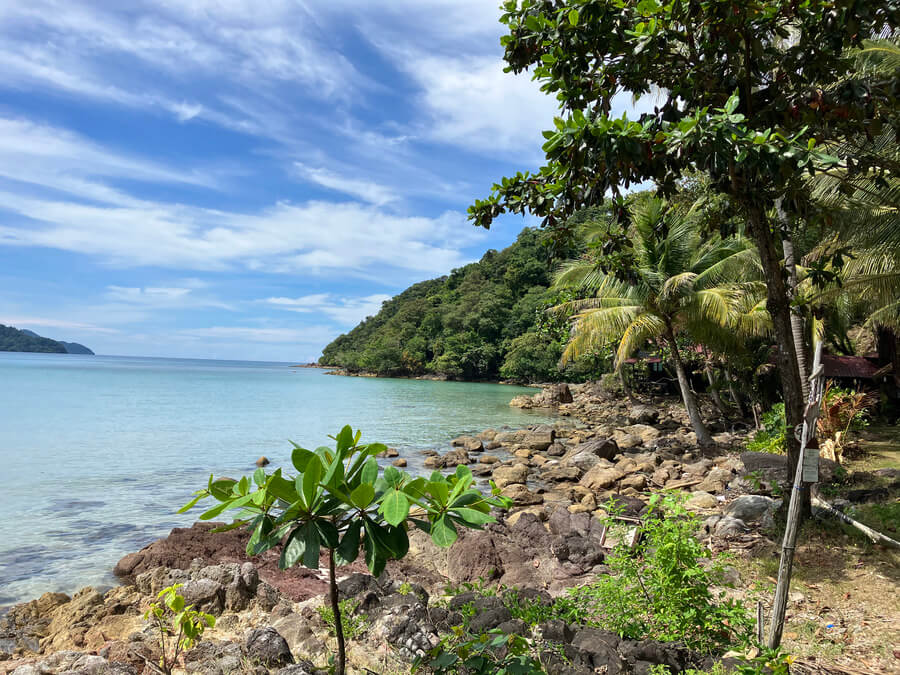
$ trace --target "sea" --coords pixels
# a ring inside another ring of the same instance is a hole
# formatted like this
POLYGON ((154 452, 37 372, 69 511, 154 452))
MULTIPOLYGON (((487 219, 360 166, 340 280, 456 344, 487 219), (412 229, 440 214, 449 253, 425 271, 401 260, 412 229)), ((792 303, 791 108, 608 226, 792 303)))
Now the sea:
POLYGON ((174 527, 191 525, 203 509, 199 506, 183 516, 175 513, 212 474, 236 477, 252 472, 260 455, 270 459, 269 471, 281 466, 291 471, 291 441, 310 449, 331 443, 330 437, 346 424, 362 431, 362 442, 381 442, 396 448, 409 463, 408 472, 423 472, 424 450, 445 451, 453 437, 490 428, 517 427, 548 421, 544 414, 509 407, 511 397, 535 390, 499 384, 330 376, 320 369, 291 367, 285 363, 17 353, 0 354, 0 609, 50 591, 72 592, 84 586, 109 587, 117 582, 110 572, 119 558, 167 534, 174 527))

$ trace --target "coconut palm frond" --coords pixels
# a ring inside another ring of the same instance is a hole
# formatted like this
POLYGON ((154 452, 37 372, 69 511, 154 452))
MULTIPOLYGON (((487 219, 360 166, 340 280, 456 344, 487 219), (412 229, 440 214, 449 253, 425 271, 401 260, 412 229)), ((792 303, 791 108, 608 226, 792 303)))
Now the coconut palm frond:
POLYGON ((662 335, 666 330, 665 324, 659 316, 651 313, 644 313, 637 316, 626 329, 623 334, 616 352, 615 365, 616 370, 620 369, 626 360, 634 354, 648 339, 662 335))

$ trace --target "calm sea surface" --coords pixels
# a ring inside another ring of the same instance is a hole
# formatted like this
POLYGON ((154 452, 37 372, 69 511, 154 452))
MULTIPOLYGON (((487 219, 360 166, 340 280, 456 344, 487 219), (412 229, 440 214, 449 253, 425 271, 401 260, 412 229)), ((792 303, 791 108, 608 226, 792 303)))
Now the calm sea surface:
POLYGON ((346 423, 363 430, 363 441, 379 441, 399 449, 413 472, 421 467, 423 449, 445 449, 456 435, 504 425, 521 426, 546 420, 542 416, 508 407, 511 397, 531 390, 501 385, 325 376, 322 371, 275 363, 8 353, 0 354, 0 607, 31 598, 49 590, 70 592, 85 585, 115 584, 110 571, 121 555, 137 550, 177 526, 192 523, 201 510, 180 516, 174 512, 214 473, 235 476, 252 472, 256 458, 266 454, 274 467, 290 467, 290 439, 310 449, 330 442, 327 437, 346 423))

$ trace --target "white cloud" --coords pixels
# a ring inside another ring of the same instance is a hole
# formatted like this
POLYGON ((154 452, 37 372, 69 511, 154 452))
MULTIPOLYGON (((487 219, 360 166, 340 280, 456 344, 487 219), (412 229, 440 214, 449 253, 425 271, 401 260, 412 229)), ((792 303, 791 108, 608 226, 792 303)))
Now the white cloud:
POLYGON ((82 331, 91 333, 112 334, 120 332, 114 329, 88 323, 52 318, 28 316, 4 316, 0 315, 0 323, 22 329, 22 328, 45 327, 82 331))
POLYGON ((390 295, 376 294, 363 297, 349 298, 339 298, 329 293, 305 295, 297 298, 272 297, 263 301, 268 304, 283 309, 301 313, 309 313, 324 314, 330 317, 342 325, 351 326, 356 324, 368 316, 373 316, 380 310, 383 303, 391 298, 390 295))
POLYGON ((333 332, 328 329, 314 326, 300 329, 284 328, 264 328, 233 326, 211 326, 213 327, 190 329, 179 331, 180 335, 191 338, 237 340, 252 342, 275 343, 294 343, 303 345, 324 343, 333 332))
POLYGON ((398 200, 398 196, 391 189, 373 182, 346 177, 324 168, 315 168, 298 161, 293 164, 302 177, 323 187, 355 197, 365 202, 379 206, 398 200))

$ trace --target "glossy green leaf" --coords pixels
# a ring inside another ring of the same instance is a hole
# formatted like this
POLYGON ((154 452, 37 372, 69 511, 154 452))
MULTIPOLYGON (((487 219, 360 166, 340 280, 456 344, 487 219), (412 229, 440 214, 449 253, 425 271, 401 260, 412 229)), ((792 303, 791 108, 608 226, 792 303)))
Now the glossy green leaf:
POLYGON ((451 512, 458 516, 468 524, 479 526, 496 521, 490 514, 469 508, 455 508, 451 512))
POLYGON ((312 509, 319 490, 319 482, 323 473, 323 467, 318 457, 314 457, 308 462, 306 470, 303 475, 302 487, 305 500, 309 508, 312 509))
POLYGON ((318 531, 320 540, 327 548, 336 548, 339 544, 340 536, 336 526, 331 521, 319 518, 315 522, 315 526, 318 531))
POLYGON ((255 484, 259 487, 265 486, 267 476, 265 470, 261 468, 257 468, 253 475, 253 479, 255 484))
POLYGON ((345 425, 335 438, 338 452, 339 454, 353 447, 354 443, 354 436, 352 428, 348 425, 345 425))
POLYGON ((458 534, 454 525, 448 518, 442 516, 433 523, 431 527, 431 536, 432 540, 437 546, 445 548, 449 547, 458 539, 458 534))
POLYGON ((407 495, 402 492, 395 489, 391 489, 385 495, 381 504, 380 510, 387 522, 393 526, 397 526, 405 520, 409 512, 410 506, 407 495))
POLYGON ((205 498, 209 496, 207 491, 202 491, 186 504, 179 509, 178 509, 177 513, 185 513, 196 505, 200 500, 205 498))
POLYGON ((307 464, 310 460, 310 458, 315 456, 314 453, 298 446, 292 450, 292 463, 297 471, 301 473, 305 471, 307 464))
POLYGON ((375 490, 371 485, 364 483, 358 486, 351 492, 350 497, 352 503, 356 506, 361 509, 367 508, 372 502, 375 496, 375 490))
POLYGON ((433 496, 441 505, 446 505, 449 498, 449 492, 448 485, 445 480, 435 481, 433 480, 428 482, 426 488, 427 492, 433 496))
POLYGON ((571 26, 577 26, 579 21, 579 13, 577 9, 572 9, 568 14, 568 19, 571 26))
POLYGON ((335 551, 337 565, 344 565, 349 564, 355 561, 359 554, 360 537, 362 525, 362 522, 357 520, 351 523, 348 528, 335 551))
POLYGON ((379 468, 375 457, 371 456, 367 458, 361 472, 361 481, 364 483, 370 484, 374 483, 377 477, 379 468))

